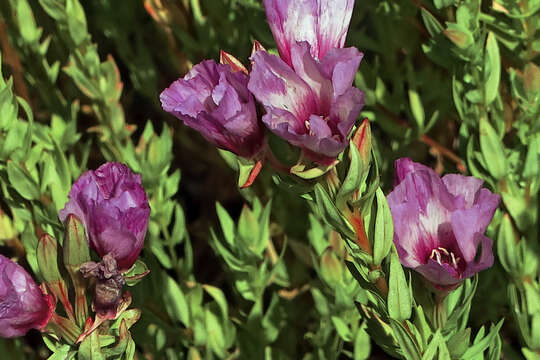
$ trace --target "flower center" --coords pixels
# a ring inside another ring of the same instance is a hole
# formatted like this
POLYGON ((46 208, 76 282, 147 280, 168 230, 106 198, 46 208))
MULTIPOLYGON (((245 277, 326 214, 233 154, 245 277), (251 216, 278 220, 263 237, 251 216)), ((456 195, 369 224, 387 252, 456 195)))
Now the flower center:
POLYGON ((438 247, 433 249, 430 255, 430 259, 434 260, 435 261, 441 265, 444 263, 450 265, 457 270, 458 268, 458 263, 460 262, 461 258, 456 256, 453 252, 447 250, 446 248, 442 247, 438 247))

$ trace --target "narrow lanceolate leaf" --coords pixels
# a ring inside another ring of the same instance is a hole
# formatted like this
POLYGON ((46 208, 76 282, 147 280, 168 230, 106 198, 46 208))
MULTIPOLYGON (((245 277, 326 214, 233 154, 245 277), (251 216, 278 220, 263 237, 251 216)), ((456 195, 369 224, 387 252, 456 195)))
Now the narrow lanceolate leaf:
POLYGON ((351 140, 349 148, 350 159, 350 163, 348 171, 346 176, 340 188, 336 198, 340 200, 344 200, 348 199, 351 195, 358 191, 361 183, 363 170, 363 165, 361 160, 359 151, 351 140))
POLYGON ((501 319, 496 325, 491 327, 490 332, 485 337, 481 338, 477 335, 473 345, 469 347, 467 351, 463 354, 462 359, 472 359, 476 356, 480 356, 488 347, 495 344, 499 335, 499 331, 503 324, 504 320, 505 319, 501 319))
POLYGON ((401 265, 396 251, 394 251, 391 256, 390 261, 390 275, 389 282, 388 305, 388 310, 390 318, 397 320, 404 320, 410 318, 411 314, 412 304, 411 294, 409 288, 403 269, 401 265))
POLYGON ((501 72, 501 63, 499 50, 496 38, 494 34, 490 32, 487 38, 485 53, 484 75, 485 79, 484 87, 485 89, 485 101, 486 105, 492 102, 497 97, 501 72))
POLYGON ((408 93, 409 97, 409 104, 414 118, 417 126, 420 131, 424 130, 425 117, 425 113, 423 105, 419 95, 417 91, 413 89, 409 89, 408 93))
POLYGON ((509 214, 504 214, 499 229, 497 246, 498 258, 506 271, 515 276, 519 276, 519 270, 522 264, 522 260, 520 254, 518 245, 519 237, 513 226, 509 214))
POLYGON ((67 218, 65 224, 66 233, 63 246, 64 264, 77 268, 84 263, 90 261, 90 256, 88 244, 83 224, 71 213, 67 218))
POLYGON ((221 227, 224 237, 228 244, 232 246, 234 244, 235 236, 235 226, 234 222, 230 216, 220 203, 216 201, 216 210, 221 227))
POLYGON ((503 144, 499 136, 486 118, 480 118, 479 130, 480 146, 485 162, 487 169, 495 179, 500 179, 506 175, 507 171, 507 166, 506 157, 504 153, 503 144))
POLYGON ((34 200, 40 198, 40 190, 38 185, 28 172, 28 171, 21 166, 17 164, 10 160, 7 164, 7 170, 8 178, 12 187, 24 198, 28 200, 34 200))
POLYGON ((78 0, 67 0, 66 5, 67 20, 68 30, 71 37, 75 44, 78 45, 86 38, 87 34, 87 25, 85 13, 83 8, 78 0))
POLYGON ((190 325, 190 320, 189 309, 188 304, 184 295, 179 285, 170 277, 166 275, 166 279, 164 283, 164 292, 163 296, 166 307, 166 309, 169 314, 175 321, 179 321, 187 327, 191 326, 190 325))
POLYGON ((398 321, 394 320, 390 320, 393 336, 399 347, 398 351, 402 354, 404 359, 411 360, 421 360, 421 353, 417 343, 414 339, 402 324, 398 321))
POLYGON ((350 239, 355 239, 355 235, 352 229, 350 224, 344 219, 342 215, 333 202, 325 189, 319 184, 317 184, 314 189, 315 192, 316 202, 321 215, 322 215, 328 224, 332 226, 335 230, 339 232, 344 236, 350 239))
POLYGON ((26 0, 20 0, 16 2, 17 3, 16 12, 18 24, 21 36, 27 43, 32 43, 38 40, 41 34, 41 30, 37 28, 33 14, 30 6, 26 0))
POLYGON ((69 318, 73 320, 73 309, 69 300, 67 287, 60 273, 57 260, 58 256, 58 249, 56 240, 48 234, 45 234, 39 239, 36 252, 37 261, 40 271, 47 286, 58 300, 62 303, 69 318))
POLYGON ((376 192, 377 208, 375 224, 375 229, 373 249, 373 260, 376 265, 380 265, 382 261, 388 254, 393 243, 393 222, 392 215, 385 196, 379 187, 376 192))
POLYGON ((79 271, 81 265, 91 260, 90 258, 89 249, 84 227, 83 225, 74 215, 70 214, 66 219, 65 226, 66 232, 63 245, 63 258, 66 269, 71 277, 75 292, 75 314, 78 325, 82 326, 88 316, 88 307, 86 295, 86 290, 88 283, 79 271))

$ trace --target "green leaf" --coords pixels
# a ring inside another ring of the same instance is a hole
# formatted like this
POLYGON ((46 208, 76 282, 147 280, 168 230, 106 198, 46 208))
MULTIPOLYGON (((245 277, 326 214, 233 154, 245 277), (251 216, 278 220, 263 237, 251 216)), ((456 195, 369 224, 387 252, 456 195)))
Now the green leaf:
POLYGON ((335 316, 331 316, 331 320, 338 334, 344 341, 349 342, 352 340, 352 334, 348 326, 344 320, 339 317, 335 316))
POLYGON ((393 332, 393 336, 399 347, 398 351, 403 355, 405 359, 410 360, 421 360, 421 353, 417 343, 402 324, 396 320, 390 319, 390 324, 393 332))
POLYGON ((100 340, 99 338, 98 331, 93 331, 90 335, 85 338, 80 345, 78 351, 78 360, 105 360, 105 357, 101 350, 100 340))
POLYGON ((417 91, 413 89, 408 89, 409 103, 410 107, 417 126, 421 133, 424 129, 425 115, 424 108, 421 100, 419 95, 417 91))
POLYGON ((270 231, 269 227, 270 217, 272 206, 272 201, 270 200, 265 206, 264 210, 259 218, 259 228, 258 235, 255 246, 255 250, 258 255, 262 255, 262 254, 267 247, 270 239, 270 231))
POLYGON ((456 0, 433 0, 434 4, 437 9, 440 9, 444 7, 448 7, 453 5, 458 1, 456 0))
POLYGON ((171 234, 170 241, 170 245, 173 246, 182 242, 186 235, 186 228, 184 212, 182 207, 178 203, 175 206, 175 220, 173 229, 171 234))
POLYGON ((444 28, 440 22, 428 11, 423 7, 421 7, 421 15, 424 23, 428 32, 432 37, 440 33, 444 30, 444 28))
POLYGON ((26 0, 17 0, 16 14, 21 36, 25 42, 29 43, 33 43, 37 41, 41 35, 41 30, 36 27, 34 16, 30 6, 26 0))
POLYGON ((389 292, 388 295, 388 310, 390 318, 397 320, 404 320, 410 318, 412 309, 412 304, 411 293, 403 269, 401 265, 396 251, 393 251, 390 258, 389 292))
POLYGON ((375 223, 375 228, 373 248, 373 261, 375 265, 380 265, 382 261, 389 253, 393 243, 393 232, 394 232, 392 215, 385 196, 380 187, 376 190, 377 208, 375 223))
POLYGON ((88 282, 79 271, 81 265, 91 260, 84 226, 74 215, 70 214, 67 218, 65 224, 66 231, 63 243, 63 259, 65 267, 69 274, 72 280, 73 286, 75 290, 75 312, 78 326, 83 326, 88 316, 88 311, 86 294, 88 282))
POLYGON ((326 191, 319 182, 314 188, 316 201, 320 214, 324 217, 325 221, 344 236, 350 239, 354 239, 355 235, 352 229, 350 224, 345 220, 331 199, 326 191))
POLYGON ((26 169, 12 161, 9 161, 7 165, 7 170, 8 176, 10 183, 20 195, 24 198, 28 200, 34 200, 39 199, 40 195, 40 190, 38 185, 31 176, 26 169))
POLYGON ((340 188, 336 197, 338 199, 346 199, 352 195, 355 192, 359 190, 362 178, 363 170, 362 163, 359 152, 357 148, 351 140, 350 142, 349 149, 350 159, 351 157, 349 168, 346 176, 340 188))
POLYGON ((126 280, 126 285, 131 286, 135 285, 143 278, 151 272, 146 265, 141 259, 137 259, 133 266, 125 273, 123 274, 126 280))
POLYGON ((504 214, 502 218, 497 239, 497 251, 499 259, 506 271, 515 276, 519 276, 522 265, 522 261, 518 247, 519 238, 517 233, 514 229, 510 218, 508 214, 504 214))
POLYGON ((474 38, 471 32, 465 27, 459 24, 454 23, 450 23, 447 28, 444 32, 444 35, 452 41, 456 45, 461 49, 466 49, 474 44, 474 38))
POLYGON ((83 8, 78 0, 66 0, 66 6, 67 22, 69 33, 75 45, 81 44, 83 40, 87 37, 87 24, 85 14, 83 8))
POLYGON ((219 202, 216 202, 216 210, 223 234, 225 239, 229 245, 233 246, 235 239, 235 224, 234 222, 228 213, 219 202))
POLYGON ((365 360, 369 358, 371 350, 370 338, 366 331, 362 328, 358 329, 354 343, 354 355, 353 360, 365 360))
POLYGON ((447 342, 448 348, 450 351, 452 358, 461 358, 462 356, 469 347, 470 340, 470 336, 471 332, 469 327, 465 329, 459 330, 453 334, 447 342))
POLYGON ((489 32, 486 43, 485 63, 484 68, 485 81, 484 85, 485 93, 485 101, 486 105, 490 104, 497 97, 501 73, 501 61, 496 38, 493 32, 489 32))
POLYGON ((479 131, 480 146, 485 162, 487 169, 495 179, 502 179, 507 173, 507 167, 506 158, 502 142, 498 135, 487 119, 482 117, 480 118, 479 131))
POLYGON ((206 329, 208 333, 207 340, 209 348, 220 358, 226 358, 226 350, 225 335, 222 327, 220 322, 217 317, 211 309, 207 308, 204 313, 205 315, 205 321, 206 329))
POLYGON ((480 339, 478 335, 475 339, 474 344, 470 347, 465 352, 462 357, 462 359, 470 359, 483 353, 490 346, 495 343, 496 339, 499 335, 499 331, 503 324, 504 320, 505 319, 501 319, 497 325, 491 327, 489 334, 484 337, 480 339))
POLYGON ((169 276, 165 275, 166 279, 164 283, 164 291, 163 296, 165 305, 168 313, 174 320, 182 322, 186 327, 190 327, 190 318, 188 305, 184 294, 178 284, 169 276))
POLYGON ((438 349, 441 342, 445 342, 441 335, 439 331, 437 331, 433 337, 431 341, 425 350, 422 357, 422 360, 430 360, 434 359, 438 349))

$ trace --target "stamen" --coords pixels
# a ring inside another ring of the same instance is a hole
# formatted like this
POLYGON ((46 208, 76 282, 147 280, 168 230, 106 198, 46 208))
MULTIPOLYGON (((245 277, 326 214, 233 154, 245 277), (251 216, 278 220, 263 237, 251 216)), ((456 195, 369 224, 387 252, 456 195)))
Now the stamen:
POLYGON ((456 269, 458 269, 458 262, 460 261, 460 257, 454 256, 456 255, 452 252, 443 247, 438 247, 431 250, 430 259, 435 260, 438 264, 442 265, 442 263, 450 264, 452 266, 456 269))
POLYGON ((457 268, 457 261, 455 256, 454 253, 450 253, 451 258, 453 266, 457 268))
POLYGON ((438 247, 438 249, 444 253, 444 254, 448 256, 449 254, 449 252, 447 251, 448 250, 442 247, 438 247))

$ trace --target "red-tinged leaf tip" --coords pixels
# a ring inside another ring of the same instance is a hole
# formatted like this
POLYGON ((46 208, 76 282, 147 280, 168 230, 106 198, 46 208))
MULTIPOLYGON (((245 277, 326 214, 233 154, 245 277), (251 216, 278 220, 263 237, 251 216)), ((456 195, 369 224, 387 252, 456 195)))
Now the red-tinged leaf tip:
POLYGON ((220 52, 220 63, 222 64, 231 66, 231 67, 234 73, 235 72, 239 71, 245 73, 247 76, 248 72, 248 71, 245 67, 237 58, 221 49, 220 52))
POLYGON ((254 41, 252 48, 252 52, 251 55, 255 54, 258 51, 266 51, 266 50, 259 41, 255 40, 254 41))
POLYGON ((255 164, 249 175, 247 180, 246 181, 240 188, 246 188, 252 185, 255 180, 260 172, 262 168, 263 162, 262 160, 258 160, 255 164))
POLYGON ((352 141, 358 150, 363 162, 367 162, 369 158, 371 150, 371 133, 369 120, 366 117, 356 131, 352 139, 352 141))

